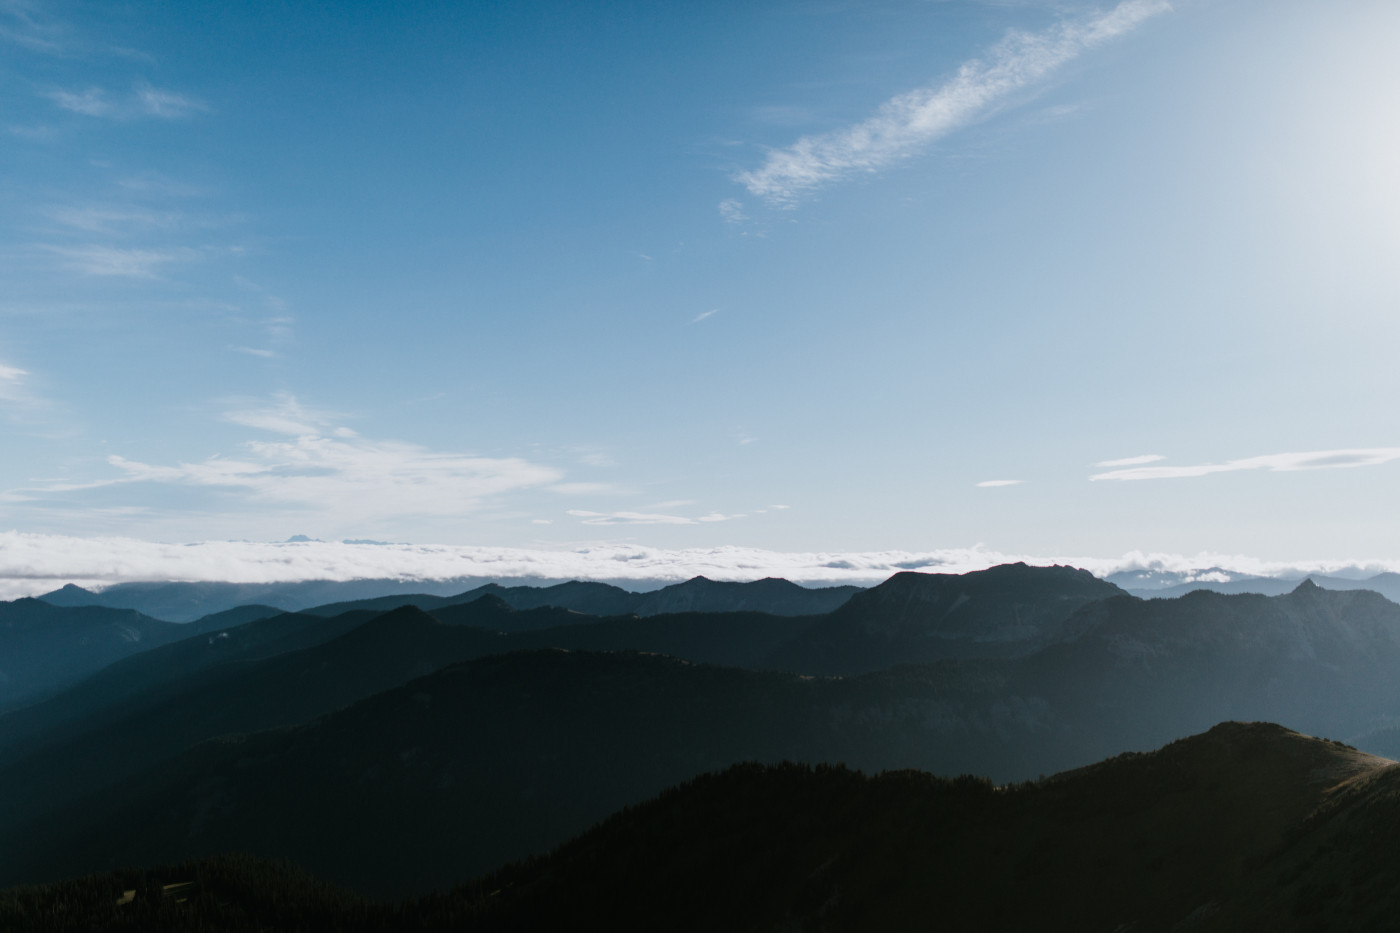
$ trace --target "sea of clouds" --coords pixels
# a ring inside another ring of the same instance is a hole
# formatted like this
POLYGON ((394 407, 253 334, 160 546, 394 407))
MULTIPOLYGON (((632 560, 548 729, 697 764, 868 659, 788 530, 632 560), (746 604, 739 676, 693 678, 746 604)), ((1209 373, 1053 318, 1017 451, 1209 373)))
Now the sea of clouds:
POLYGON ((1115 557, 1007 553, 979 546, 921 551, 783 552, 735 546, 670 550, 631 545, 593 545, 554 550, 472 546, 312 541, 206 541, 172 545, 118 537, 77 537, 0 531, 0 600, 37 595, 71 583, 91 589, 132 581, 221 581, 241 583, 279 583, 314 580, 394 579, 412 581, 487 579, 525 583, 574 579, 598 580, 645 590, 701 575, 717 580, 744 581, 777 576, 806 585, 875 584, 902 570, 961 573, 1019 560, 1034 565, 1068 564, 1104 576, 1121 571, 1147 571, 1203 580, 1230 574, 1289 577, 1318 573, 1360 578, 1384 571, 1400 570, 1400 560, 1263 561, 1248 556, 1202 553, 1193 556, 1134 552, 1115 557))

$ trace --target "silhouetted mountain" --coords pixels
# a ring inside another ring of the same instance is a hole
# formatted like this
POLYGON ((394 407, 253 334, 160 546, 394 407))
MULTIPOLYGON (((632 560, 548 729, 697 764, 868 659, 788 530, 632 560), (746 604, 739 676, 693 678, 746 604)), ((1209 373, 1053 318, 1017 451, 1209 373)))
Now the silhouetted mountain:
MULTIPOLYGON (((617 930, 928 930, 1050 930, 1096 931, 1391 930, 1400 905, 1400 859, 1392 843, 1400 829, 1400 769, 1390 762, 1267 724, 1227 723, 1149 754, 1125 755, 1033 784, 997 788, 977 778, 942 779, 909 770, 866 776, 841 767, 743 764, 687 782, 615 815, 557 850, 415 902, 394 906, 370 904, 285 866, 238 856, 147 871, 129 870, 57 885, 0 892, 0 924, 61 933, 90 929, 254 931, 271 928, 355 931, 604 929, 617 930)), ((208 791, 213 824, 243 805, 232 789, 219 784, 208 791)), ((431 770, 439 763, 418 745, 404 769, 431 770)), ((374 853, 378 864, 389 868, 417 847, 374 853)), ((369 782, 405 781, 397 774, 379 772, 369 782)), ((438 693, 416 702, 430 712, 438 693)))
POLYGON ((0 711, 31 703, 72 684, 116 660, 189 635, 188 629, 131 611, 97 607, 58 607, 31 597, 0 603, 0 711))
POLYGON ((1176 598, 1198 591, 1207 591, 1226 595, 1249 594, 1272 596, 1282 595, 1292 591, 1297 585, 1299 581, 1295 579, 1250 576, 1226 581, 1198 580, 1152 590, 1131 590, 1132 594, 1145 598, 1176 598))
MULTIPOLYGON (((1344 907, 1310 877, 1296 877, 1331 850, 1307 851, 1340 830, 1350 843, 1331 860, 1348 876, 1377 874, 1391 883, 1373 889, 1389 908, 1399 904, 1400 861, 1347 817, 1400 790, 1400 771, 1390 762, 1267 724, 1226 723, 1147 755, 1126 755, 1031 785, 994 789, 990 782, 898 772, 869 777, 837 768, 739 766, 686 784, 616 816, 543 859, 508 868, 422 905, 437 924, 471 917, 473 930, 548 929, 604 923, 610 928, 897 930, 937 927, 955 930, 1225 930, 1293 928, 1299 916, 1336 922, 1367 915, 1392 924, 1394 915, 1360 892, 1344 907), (1362 846, 1378 851, 1385 869, 1347 865, 1362 846), (1325 821, 1308 819, 1325 800, 1334 810, 1325 821)), ((1392 801, 1388 823, 1400 824, 1392 801)))
POLYGON ((458 660, 501 649, 501 636, 487 631, 448 626, 410 607, 383 614, 351 613, 331 619, 286 615, 267 620, 263 630, 232 629, 227 643, 216 635, 200 635, 140 664, 136 658, 125 670, 105 671, 103 677, 26 716, 16 715, 28 754, 0 765, 0 836, 9 827, 94 792, 127 775, 137 773, 211 737, 301 723, 458 660), (160 670, 194 659, 191 669, 176 679, 159 680, 160 670), (113 693, 126 696, 118 706, 93 708, 113 693), (273 637, 290 626, 293 619, 297 626, 283 640, 273 637), (35 719, 53 728, 36 736, 35 719), (69 714, 77 708, 89 711, 81 719, 69 714), (254 636, 240 644, 238 634, 254 636))
POLYGON ((1009 657, 1027 654, 1055 640, 1064 621, 1078 609, 1094 601, 1122 595, 1122 590, 1082 570, 1061 566, 1042 568, 1018 563, 960 575, 905 572, 855 596, 768 659, 773 668, 825 673, 850 673, 883 669, 896 664, 952 658, 1009 657))
MULTIPOLYGON (((1258 581, 1268 582, 1277 579, 1227 570, 1218 566, 1187 571, 1175 571, 1151 569, 1138 569, 1118 571, 1106 575, 1103 579, 1118 586, 1126 592, 1145 598, 1167 596, 1169 590, 1174 595, 1182 595, 1194 588, 1212 589, 1218 586, 1231 586, 1258 581)), ((1224 592, 1239 592, 1243 590, 1213 590, 1224 592)), ((1299 582, 1294 580, 1289 588, 1299 582)))
MULTIPOLYGON (((1074 767, 1125 749, 1147 749, 1225 718, 1290 720, 1313 734, 1352 736, 1395 722, 1400 700, 1400 607, 1369 591, 1335 592, 1305 583, 1281 597, 1197 593, 1175 600, 1141 600, 1124 595, 1086 602, 1066 619, 1009 610, 1000 616, 1055 640, 1027 657, 941 661, 837 679, 718 668, 651 655, 538 652, 481 658, 397 687, 409 676, 450 662, 532 644, 577 642, 600 648, 651 640, 651 651, 759 651, 765 639, 796 639, 829 620, 698 614, 605 620, 508 634, 442 624, 409 609, 391 613, 314 648, 238 665, 237 675, 200 685, 0 770, 0 836, 41 840, 51 851, 5 852, 5 877, 45 877, 108 864, 150 863, 234 848, 294 856, 339 878, 382 891, 421 889, 557 842, 614 809, 698 773, 741 760, 843 761, 865 769, 917 768, 941 774, 980 773, 1002 782, 1074 767), (450 852, 424 850, 421 866, 412 841, 440 823, 453 840, 450 852), (297 729, 205 743, 177 759, 170 757, 193 742, 231 732, 301 722, 297 729), (393 851, 403 868, 359 876, 371 850, 393 851), (131 780, 78 807, 74 795, 97 790, 113 772, 131 780), (359 844, 332 825, 349 811, 363 834, 359 844), (118 833, 117 825, 144 827, 138 840, 118 833)), ((914 593, 892 600, 890 632, 929 619, 951 626, 963 608, 1038 605, 977 590, 985 579, 973 575, 966 593, 949 580, 894 580, 914 593), (927 604, 955 606, 954 613, 925 613, 927 604)), ((1075 572, 1037 573, 1003 568, 1007 581, 1048 580, 1074 600, 1075 572)), ((456 610, 482 619, 556 610, 513 610, 490 597, 456 610)))
POLYGON ((63 738, 70 727, 77 726, 87 733, 111 728, 124 720, 139 722, 144 710, 159 701, 177 697, 189 689, 208 688, 225 675, 236 675, 248 669, 248 663, 325 642, 368 620, 370 613, 349 613, 332 619, 283 613, 269 607, 242 607, 176 627, 181 639, 121 659, 45 701, 0 715, 0 760, 15 761, 39 742, 53 743, 63 738))
MULTIPOLYGON (((832 733, 809 708, 810 682, 797 677, 694 665, 661 656, 546 651, 490 657, 449 667, 298 728, 206 743, 80 805, 43 817, 41 839, 35 825, 5 830, 13 838, 35 839, 29 852, 0 851, 4 879, 47 877, 119 864, 147 864, 230 850, 285 855, 331 875, 377 891, 424 890, 484 871, 501 861, 547 848, 615 810, 705 770, 752 758, 810 757, 816 749, 808 732, 832 733), (393 853, 386 864, 372 853, 393 853), (139 835, 121 829, 140 824, 139 835)), ((373 652, 392 646, 391 627, 437 625, 443 634, 463 632, 398 610, 339 640, 362 639, 373 652)))
POLYGON ((61 588, 38 597, 51 605, 69 607, 93 606, 102 604, 97 593, 73 584, 66 584, 61 588))
POLYGON ((833 587, 810 589, 774 579, 745 583, 715 583, 702 577, 647 593, 636 593, 605 583, 573 581, 544 586, 504 586, 476 578, 430 581, 408 581, 389 579, 342 581, 315 580, 286 583, 244 584, 217 582, 136 582, 115 584, 96 593, 71 584, 38 597, 54 606, 100 606, 137 610, 156 619, 185 622, 242 605, 261 604, 287 611, 305 611, 328 616, 359 609, 386 611, 408 604, 424 610, 476 599, 483 595, 498 595, 515 608, 526 609, 553 606, 595 615, 657 614, 662 612, 751 610, 783 615, 806 615, 829 611, 844 602, 859 587, 833 587), (475 586, 463 593, 463 585, 475 586))
POLYGON ((496 596, 514 608, 524 610, 554 607, 596 616, 617 616, 634 614, 644 595, 603 583, 571 581, 547 587, 519 586, 508 587, 491 583, 463 594, 459 598, 464 600, 484 595, 496 596))
POLYGON ((721 613, 735 611, 762 612, 773 615, 799 616, 823 614, 839 607, 862 588, 844 586, 809 589, 782 579, 771 578, 750 582, 718 582, 700 577, 645 593, 631 592, 606 583, 574 581, 548 586, 504 586, 492 582, 449 598, 420 594, 398 595, 331 604, 311 609, 312 613, 331 614, 353 609, 387 610, 410 604, 425 611, 472 602, 484 596, 497 597, 515 609, 524 610, 552 607, 600 617, 633 615, 646 616, 684 612, 721 613))
MULTIPOLYGON (((1106 579, 1119 585, 1128 593, 1144 598, 1176 598, 1198 590, 1205 590, 1227 594, 1251 593, 1271 596, 1289 593, 1302 581, 1296 577, 1266 577, 1233 573, 1216 569, 1191 574, 1141 571, 1122 572, 1109 575, 1106 579)), ((1340 590, 1366 589, 1379 593, 1394 602, 1400 603, 1400 574, 1386 572, 1359 579, 1327 575, 1313 574, 1306 578, 1325 589, 1340 590)))
POLYGON ((1379 593, 1392 602, 1400 603, 1400 573, 1386 572, 1360 580, 1355 580, 1331 576, 1319 576, 1315 575, 1311 578, 1316 583, 1326 589, 1341 590, 1364 589, 1379 593))
POLYGON ((838 586, 810 589, 783 579, 769 578, 744 583, 713 581, 700 575, 687 581, 644 594, 634 611, 639 616, 695 612, 761 612, 773 615, 804 616, 824 614, 836 610, 863 589, 855 586, 838 586))
MULTIPOLYGON (((1195 694, 1210 696, 1221 706, 1256 704, 1272 695, 1221 689, 1221 679, 1239 679, 1227 666, 1207 674, 1163 660, 1164 670, 1123 669, 1110 651, 1136 634, 1139 615, 1116 621, 1110 617, 1084 621, 1090 632, 1065 646, 1058 677, 1047 675, 1049 652, 1013 661, 949 662, 851 678, 827 679, 695 665, 660 656, 551 651, 499 655, 452 666, 298 728, 205 743, 83 804, 42 816, 46 851, 6 863, 3 878, 44 877, 118 864, 150 864, 232 850, 287 856, 362 890, 383 893, 422 890, 554 844, 606 814, 692 775, 743 760, 843 761, 870 770, 913 766, 939 773, 1034 774, 1092 760, 1184 722, 1211 707, 1195 694), (139 838, 119 830, 141 825, 139 838)), ((326 649, 335 649, 350 664, 431 634, 441 638, 436 656, 446 656, 459 629, 432 622, 410 609, 388 614, 301 658, 294 673, 315 678, 326 649)), ((1236 629, 1250 622, 1237 612, 1201 624, 1209 632, 1223 619, 1236 629)), ((1166 605, 1120 597, 1108 602, 1136 608, 1166 605)), ((1268 639, 1245 638, 1241 648, 1269 651, 1268 639)), ((1264 598, 1199 595, 1226 603, 1264 598)), ((9 830, 34 839, 37 824, 9 830)), ((1302 679, 1294 687, 1305 694, 1313 687, 1302 679)))
POLYGON ((1400 606, 1370 591, 1328 591, 1306 581, 1285 596, 1225 595, 1201 590, 1175 600, 1120 597, 1087 606, 1066 623, 1062 641, 1025 660, 1017 674, 1017 693, 1042 698, 1056 717, 1093 722, 1101 736, 1133 737, 1128 747, 1159 743, 1225 718, 1287 721, 1314 735, 1354 736, 1391 721, 1400 707, 1400 606))
POLYGON ((589 624, 598 621, 597 617, 547 604, 535 607, 515 608, 497 594, 488 592, 467 602, 455 602, 429 610, 434 617, 450 625, 464 625, 490 629, 497 632, 511 633, 589 624))
MULTIPOLYGON (((283 611, 299 611, 337 601, 356 600, 398 593, 428 592, 443 595, 459 592, 464 584, 475 582, 470 577, 443 581, 406 581, 389 579, 342 581, 315 580, 286 583, 247 584, 218 582, 136 582, 116 584, 95 593, 70 584, 38 598, 54 605, 96 605, 137 610, 155 618, 176 622, 186 622, 244 605, 257 604, 275 607, 283 611)), ((322 614, 336 615, 339 611, 322 614)))
POLYGON ((701 614, 596 620, 559 609, 514 610, 492 595, 435 611, 448 626, 407 606, 381 616, 360 610, 332 618, 286 614, 191 638, 124 660, 46 702, 0 718, 0 755, 0 826, 63 804, 173 755, 190 744, 223 734, 297 723, 454 662, 511 650, 551 647, 649 650, 723 664, 749 664, 789 639, 811 621, 749 613, 701 614))
POLYGON ((446 623, 490 629, 512 636, 501 643, 501 650, 524 650, 552 647, 587 650, 631 650, 657 652, 693 661, 743 667, 757 666, 777 647, 787 643, 815 622, 813 618, 771 615, 753 612, 685 612, 644 617, 633 615, 599 618, 547 605, 528 609, 513 609, 496 595, 484 595, 470 603, 445 606, 431 610, 432 616, 446 623))

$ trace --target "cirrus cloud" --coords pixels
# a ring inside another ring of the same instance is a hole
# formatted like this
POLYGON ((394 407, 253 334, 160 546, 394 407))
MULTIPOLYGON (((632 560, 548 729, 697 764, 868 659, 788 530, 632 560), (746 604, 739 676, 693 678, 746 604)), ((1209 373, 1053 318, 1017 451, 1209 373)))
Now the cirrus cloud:
POLYGON ((583 524, 592 525, 690 525, 728 521, 748 517, 744 514, 727 515, 717 512, 713 512, 694 518, 669 514, 622 511, 606 513, 583 510, 568 510, 566 514, 580 519, 583 524))
POLYGON ((1392 448, 1365 448, 1274 454, 1226 461, 1222 463, 1197 464, 1184 466, 1139 466, 1091 475, 1090 480, 1130 481, 1197 477, 1218 473, 1259 470, 1274 472, 1291 472, 1324 469, 1350 468, 1379 465, 1400 459, 1400 447, 1392 448))
POLYGON ((1121 467, 1134 466, 1156 462, 1166 459, 1163 455, 1150 454, 1097 462, 1093 465, 1100 467, 1121 467))
POLYGON ((80 90, 62 89, 49 90, 43 94, 63 110, 91 117, 113 119, 153 118, 158 119, 180 119, 209 110, 208 106, 197 99, 138 82, 129 93, 115 93, 100 87, 88 87, 80 90))
MULTIPOLYGON (((473 513, 500 496, 522 489, 545 487, 564 478, 561 470, 519 458, 478 456, 467 453, 437 451, 407 442, 368 439, 301 405, 288 394, 266 408, 231 412, 223 420, 283 437, 244 441, 235 456, 212 456, 199 461, 168 465, 149 463, 115 454, 106 459, 121 475, 85 483, 54 483, 17 493, 50 496, 92 490, 150 485, 201 488, 233 501, 236 512, 270 508, 349 528, 413 516, 450 517, 473 513)), ((126 495, 130 506, 139 498, 133 493, 126 495)))
MULTIPOLYGON (((752 194, 776 205, 790 205, 800 194, 850 175, 876 171, 920 151, 928 144, 970 122, 1013 93, 1032 86, 1085 51, 1131 31, 1150 18, 1171 9, 1166 0, 1126 0, 1112 10, 1084 23, 1065 22, 1041 33, 1010 32, 985 58, 968 61, 945 83, 900 94, 883 104, 873 116, 852 126, 824 134, 803 137, 788 147, 770 151, 764 164, 754 171, 740 173, 736 178, 752 194)), ((741 219, 737 200, 722 202, 720 211, 727 221, 741 219)))

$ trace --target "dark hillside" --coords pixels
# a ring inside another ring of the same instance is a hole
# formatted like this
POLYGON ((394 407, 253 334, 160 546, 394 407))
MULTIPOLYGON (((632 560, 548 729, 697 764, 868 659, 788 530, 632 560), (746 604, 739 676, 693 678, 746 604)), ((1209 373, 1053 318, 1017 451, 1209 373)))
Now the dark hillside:
POLYGON ((0 603, 0 710, 11 709, 38 701, 115 661, 188 636, 191 630, 129 610, 98 607, 58 607, 31 597, 0 603))
MULTIPOLYGON (((830 768, 740 766, 690 783, 616 816, 543 860, 498 873, 455 894, 483 912, 477 930, 556 928, 571 916, 605 917, 626 930, 668 925, 688 929, 801 927, 840 930, 925 929, 930 916, 950 930, 1168 930, 1195 914, 1201 920, 1228 903, 1247 919, 1253 904, 1232 899, 1331 793, 1359 775, 1393 775, 1394 764, 1268 724, 1227 723, 1148 755, 1126 755, 1033 785, 998 789, 972 778, 949 780, 909 771, 867 776, 830 768)), ((450 896, 428 902, 464 918, 463 904, 450 896)))
POLYGON ((618 930, 916 930, 1063 931, 1391 930, 1400 904, 1400 859, 1391 843, 1400 829, 1400 766, 1265 723, 1226 723, 1152 753, 1125 755, 1032 784, 1003 787, 972 777, 946 779, 908 770, 868 776, 841 767, 746 763, 672 787, 644 804, 627 808, 554 851, 416 901, 391 906, 362 901, 283 864, 227 857, 143 872, 127 870, 74 882, 0 892, 0 925, 55 933, 94 928, 151 931, 216 929, 230 933, 275 928, 355 931, 607 929, 618 930))
MULTIPOLYGON (((477 657, 499 648, 499 635, 482 630, 447 626, 411 608, 365 619, 356 613, 330 620, 312 618, 301 634, 327 635, 327 630, 340 630, 337 638, 259 659, 254 652, 197 670, 175 683, 164 683, 46 737, 45 744, 27 756, 5 761, 0 768, 0 834, 25 821, 45 821, 50 811, 176 755, 189 746, 216 736, 302 723, 460 659, 477 657)), ((210 636, 199 636, 187 647, 198 650, 210 636)), ((72 698, 74 702, 93 699, 85 694, 72 698)))
POLYGON ((753 612, 731 612, 717 613, 685 612, 644 617, 633 616, 593 620, 542 630, 515 631, 508 643, 515 650, 552 647, 596 651, 634 650, 656 652, 696 662, 760 669, 775 649, 787 644, 816 622, 812 617, 779 616, 753 612))
POLYGON ((332 620, 283 613, 264 607, 243 607, 180 626, 181 639, 120 659, 49 699, 0 716, 0 758, 12 761, 39 743, 55 740, 65 728, 79 724, 88 731, 117 721, 158 698, 176 695, 204 676, 204 672, 232 661, 251 661, 310 646, 332 638, 365 621, 367 616, 351 614, 332 620))
MULTIPOLYGON (((693 665, 658 656, 545 651, 492 657, 450 667, 305 726, 202 744, 178 759, 72 809, 15 832, 36 842, 28 852, 0 851, 4 879, 53 877, 120 864, 147 864, 234 850, 283 855, 370 892, 425 891, 550 846, 608 814, 690 776, 741 760, 812 756, 822 725, 809 711, 811 692, 801 678, 693 665)), ((377 633, 360 629, 346 637, 377 643, 377 633)), ((385 630, 395 613, 375 621, 385 630)), ((424 625, 406 617, 391 624, 424 625)), ((445 635, 464 630, 439 625, 445 635)))

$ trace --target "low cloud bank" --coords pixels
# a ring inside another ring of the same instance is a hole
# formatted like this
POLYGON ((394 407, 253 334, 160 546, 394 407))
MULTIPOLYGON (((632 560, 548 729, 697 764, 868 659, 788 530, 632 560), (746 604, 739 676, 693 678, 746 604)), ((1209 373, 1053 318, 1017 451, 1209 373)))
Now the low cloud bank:
POLYGON ((556 550, 489 547, 301 541, 280 543, 229 541, 164 544, 125 538, 87 538, 0 531, 0 600, 37 595, 70 583, 94 589, 122 582, 163 580, 256 583, 360 579, 443 580, 466 578, 530 581, 568 579, 604 580, 646 588, 702 575, 719 580, 743 581, 775 576, 810 585, 875 584, 900 571, 962 573, 1017 560, 1037 565, 1070 564, 1102 576, 1126 570, 1205 574, 1218 571, 1265 576, 1290 576, 1312 573, 1363 575, 1400 569, 1400 560, 1334 560, 1270 562, 1244 556, 1203 553, 1192 556, 1135 552, 1112 558, 1003 553, 978 546, 924 551, 822 552, 782 552, 736 546, 673 550, 626 545, 598 545, 556 550))

